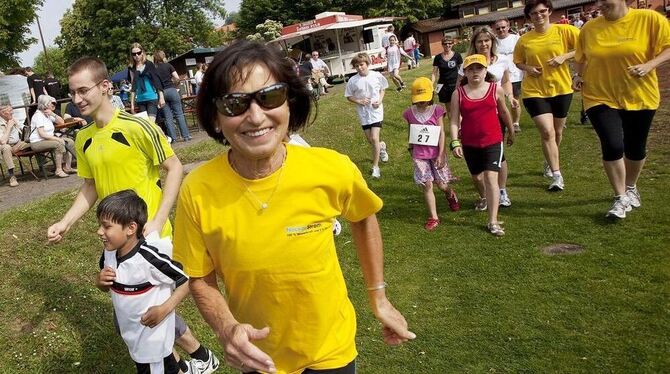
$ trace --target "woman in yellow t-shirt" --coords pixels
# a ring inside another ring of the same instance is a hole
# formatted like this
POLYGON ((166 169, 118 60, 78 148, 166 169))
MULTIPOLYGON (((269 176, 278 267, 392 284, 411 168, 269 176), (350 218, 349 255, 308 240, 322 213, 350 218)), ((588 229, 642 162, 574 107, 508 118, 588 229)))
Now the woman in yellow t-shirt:
POLYGON ((347 157, 334 151, 315 147, 307 148, 284 143, 288 133, 304 128, 310 114, 310 94, 288 60, 272 47, 241 40, 233 43, 216 56, 204 76, 198 96, 197 116, 209 136, 230 148, 191 172, 185 179, 178 198, 174 239, 174 258, 182 263, 190 279, 190 288, 199 310, 225 348, 227 364, 244 372, 315 373, 325 370, 342 374, 355 373, 355 337, 356 329, 355 312, 349 299, 334 243, 332 228, 336 217, 341 215, 350 222, 373 313, 382 324, 385 343, 396 345, 414 338, 404 318, 386 298, 383 270, 383 253, 381 235, 375 214, 383 203, 368 187, 359 170, 347 157), (218 287, 218 279, 225 285, 225 298, 218 287))
POLYGON ((587 22, 583 27, 577 44, 575 57, 577 74, 573 77, 573 88, 583 91, 584 107, 600 139, 604 169, 615 193, 614 203, 605 216, 620 219, 627 217, 625 213, 641 206, 640 195, 636 185, 646 158, 646 142, 655 112, 661 102, 656 67, 670 60, 670 26, 667 19, 656 11, 639 9, 629 9, 624 0, 603 0, 599 2, 602 16, 587 22))
POLYGON ((566 24, 552 24, 550 18, 553 8, 551 0, 529 0, 525 2, 524 13, 533 23, 534 29, 521 36, 514 50, 514 64, 526 73, 521 86, 524 105, 540 133, 543 153, 546 161, 545 168, 545 176, 552 178, 548 191, 562 191, 564 187, 563 177, 560 170, 559 150, 563 132, 572 98, 572 88, 569 67, 565 62, 574 56, 574 49, 580 32, 576 27, 566 24))

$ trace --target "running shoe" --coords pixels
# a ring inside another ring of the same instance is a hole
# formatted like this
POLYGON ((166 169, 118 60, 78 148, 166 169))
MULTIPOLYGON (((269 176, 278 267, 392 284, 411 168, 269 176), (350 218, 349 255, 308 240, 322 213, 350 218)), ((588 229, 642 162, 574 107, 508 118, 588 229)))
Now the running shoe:
POLYGON ((500 237, 505 235, 504 229, 503 229, 499 223, 489 223, 487 226, 488 231, 495 236, 496 236, 500 237))
POLYGON ((211 350, 207 349, 208 356, 208 360, 204 361, 198 359, 192 358, 189 363, 189 367, 197 369, 198 370, 192 370, 193 374, 198 374, 196 373, 205 374, 209 374, 217 370, 220 364, 218 359, 211 350))
POLYGON ((635 208, 639 208, 641 205, 641 200, 638 189, 634 186, 632 187, 627 187, 626 190, 626 195, 630 201, 630 203, 631 207, 635 208))
POLYGON ((564 188, 564 183, 562 175, 557 175, 552 177, 554 178, 548 188, 549 191, 562 191, 564 188))
POLYGON ((589 120, 588 117, 588 116, 585 111, 581 111, 580 116, 580 123, 583 125, 587 124, 589 120))
POLYGON ((486 198, 480 198, 475 204, 475 208, 473 208, 477 211, 486 211, 487 209, 487 202, 486 198))
POLYGON ((515 133, 520 133, 521 131, 521 129, 519 123, 515 123, 514 122, 513 127, 515 133))
POLYGON ((454 190, 452 189, 444 193, 451 211, 459 211, 460 209, 460 204, 457 196, 454 190))
POLYGON ((373 167, 371 176, 374 178, 379 179, 381 176, 380 168, 378 167, 373 167))
POLYGON ((615 218, 622 219, 626 217, 626 213, 632 210, 630 199, 626 195, 622 195, 614 198, 614 202, 612 206, 605 216, 608 218, 615 218))
POLYGON ((383 162, 388 162, 389 158, 386 148, 386 143, 383 141, 381 141, 380 144, 380 160, 383 162))
POLYGON ((500 191, 500 196, 499 205, 505 207, 510 207, 511 205, 511 201, 505 189, 500 191))
POLYGON ((424 228, 428 231, 432 231, 436 229, 440 222, 439 219, 429 218, 428 218, 424 226, 424 228))
POLYGON ((546 161, 544 163, 544 176, 548 178, 553 178, 553 173, 550 167, 546 161))

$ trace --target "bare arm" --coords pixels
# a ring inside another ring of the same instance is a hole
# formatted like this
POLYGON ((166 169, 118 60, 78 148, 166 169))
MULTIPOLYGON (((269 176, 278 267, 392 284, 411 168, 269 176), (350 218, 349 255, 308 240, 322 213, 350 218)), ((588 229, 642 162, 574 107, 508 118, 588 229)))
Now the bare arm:
POLYGON ((6 131, 4 132, 0 138, 0 145, 3 145, 8 143, 10 133, 11 133, 12 128, 16 125, 16 121, 12 118, 9 118, 11 119, 5 121, 6 125, 5 126, 6 131))
POLYGON ((574 58, 575 52, 575 50, 574 50, 567 53, 554 57, 547 61, 549 65, 555 67, 559 66, 569 59, 574 58))
POLYGON ((95 203, 98 197, 94 179, 87 178, 82 185, 71 207, 62 219, 48 228, 47 235, 49 242, 56 243, 62 240, 63 237, 73 224, 83 216, 95 203))
POLYGON ((166 174, 162 197, 158 210, 152 220, 145 225, 143 232, 146 235, 154 231, 156 231, 160 233, 168 218, 177 196, 183 175, 183 166, 175 154, 164 161, 161 166, 166 172, 166 174))
POLYGON ((432 70, 431 79, 432 83, 435 84, 439 77, 439 68, 436 66, 434 66, 432 70))
POLYGON ((514 131, 511 116, 507 108, 505 101, 505 95, 502 88, 498 86, 496 94, 496 99, 499 116, 502 120, 507 129, 507 134, 508 138, 506 143, 511 146, 514 141, 514 131))
POLYGON ((251 341, 265 338, 269 333, 269 328, 265 327, 259 330, 248 324, 240 324, 233 316, 226 301, 218 287, 216 274, 213 272, 202 278, 191 278, 190 283, 191 294, 202 316, 214 332, 217 338, 225 350, 227 364, 235 368, 248 371, 250 369, 275 373, 276 369, 271 358, 255 346, 251 341))
MULTIPOLYGON (((452 141, 459 140, 458 134, 460 121, 460 110, 459 101, 460 99, 458 90, 454 90, 451 97, 450 106, 450 134, 452 141)), ((452 150, 453 154, 458 158, 463 158, 462 148, 460 145, 452 150)))
POLYGON ((415 338, 415 334, 409 331, 407 322, 400 312, 395 309, 385 295, 385 290, 383 270, 383 253, 381 233, 376 216, 374 214, 358 222, 351 222, 352 235, 356 246, 359 260, 368 290, 368 300, 375 317, 382 323, 384 340, 387 344, 398 345, 415 338))
POLYGON ((643 64, 635 65, 628 67, 628 73, 638 76, 642 76, 649 73, 652 70, 665 63, 670 60, 670 46, 662 51, 655 57, 647 62, 643 64))
POLYGON ((370 99, 368 98, 358 99, 352 96, 348 96, 350 97, 347 97, 347 100, 355 104, 364 105, 364 106, 370 104, 370 99))
POLYGON ((189 291, 188 280, 174 290, 170 297, 166 301, 161 304, 150 307, 142 316, 140 320, 141 324, 152 328, 160 323, 172 312, 188 293, 189 291))

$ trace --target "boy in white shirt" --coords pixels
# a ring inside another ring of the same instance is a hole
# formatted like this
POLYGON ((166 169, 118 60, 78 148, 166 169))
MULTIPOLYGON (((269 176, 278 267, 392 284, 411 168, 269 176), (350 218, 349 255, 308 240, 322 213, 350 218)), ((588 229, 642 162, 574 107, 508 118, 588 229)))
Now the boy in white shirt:
POLYGON ((352 66, 358 73, 350 78, 346 86, 344 96, 351 102, 356 104, 356 109, 363 129, 367 139, 372 147, 372 157, 373 161, 372 170, 372 178, 381 178, 379 163, 380 159, 384 162, 388 161, 388 154, 386 150, 386 144, 380 140, 380 133, 384 116, 383 107, 383 101, 385 90, 388 86, 388 82, 382 74, 373 70, 369 70, 370 60, 369 56, 365 53, 360 53, 351 60, 352 66))

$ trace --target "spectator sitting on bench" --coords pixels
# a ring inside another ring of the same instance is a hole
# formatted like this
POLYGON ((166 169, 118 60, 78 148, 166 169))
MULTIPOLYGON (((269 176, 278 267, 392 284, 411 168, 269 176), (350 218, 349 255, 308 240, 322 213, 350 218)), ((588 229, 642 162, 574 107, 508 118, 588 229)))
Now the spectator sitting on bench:
POLYGON ((12 107, 8 105, 0 108, 0 152, 8 170, 9 184, 12 188, 18 186, 17 180, 14 174, 13 154, 21 150, 29 147, 30 145, 20 140, 20 133, 23 128, 23 124, 14 119, 12 107))
POLYGON ((72 154, 67 151, 66 146, 72 150, 74 145, 73 140, 64 136, 60 138, 54 134, 55 128, 54 124, 64 124, 64 119, 54 113, 56 103, 56 99, 47 95, 39 95, 37 102, 37 110, 31 120, 31 132, 29 140, 31 149, 36 152, 40 152, 54 150, 55 154, 55 175, 62 178, 69 177, 68 173, 76 173, 76 170, 71 167, 72 158, 72 154), (63 169, 63 158, 65 158, 65 166, 63 169))

